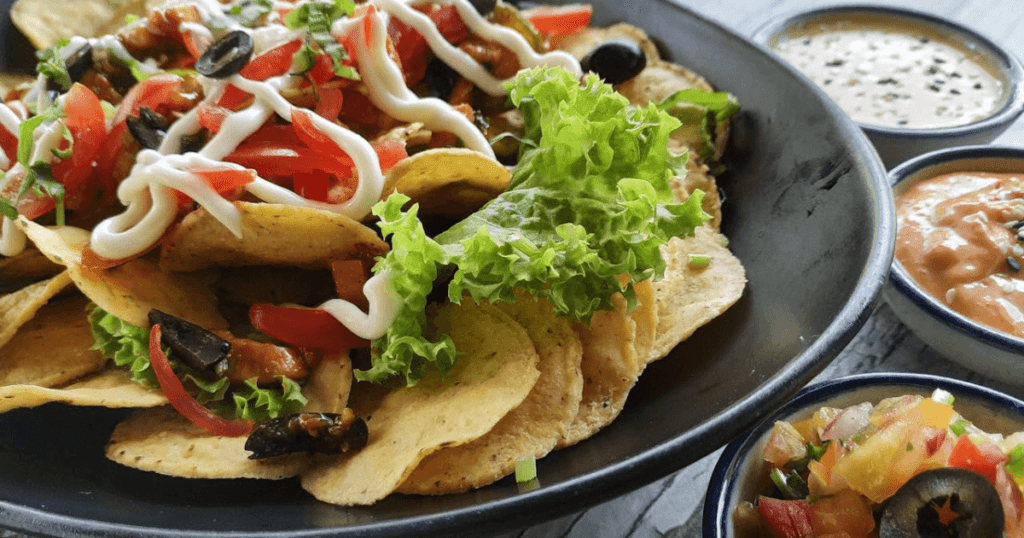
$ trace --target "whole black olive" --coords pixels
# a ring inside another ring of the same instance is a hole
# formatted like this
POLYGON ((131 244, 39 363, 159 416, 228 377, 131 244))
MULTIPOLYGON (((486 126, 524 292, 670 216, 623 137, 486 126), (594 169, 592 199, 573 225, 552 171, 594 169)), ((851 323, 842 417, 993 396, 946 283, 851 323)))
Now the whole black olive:
POLYGON ((610 84, 618 84, 626 81, 636 76, 646 67, 647 59, 643 51, 636 42, 624 39, 611 39, 598 46, 584 57, 581 61, 581 68, 586 72, 593 72, 610 84))
POLYGON ((496 0, 470 0, 470 2, 480 15, 486 16, 492 12, 496 5, 496 0))
POLYGON ((957 536, 961 538, 999 538, 1003 537, 1004 519, 1003 507, 999 495, 992 484, 980 474, 965 469, 953 468, 944 468, 923 472, 913 477, 888 500, 883 510, 879 528, 879 538, 908 538, 940 536, 957 536))
POLYGON ((151 325, 159 324, 161 328, 161 343, 167 346, 175 353, 175 357, 195 368, 202 370, 226 358, 230 350, 230 343, 216 335, 199 326, 185 320, 152 308, 147 315, 151 325))
POLYGON ((196 62, 195 68, 200 74, 217 79, 227 78, 237 73, 247 64, 253 53, 253 42, 251 37, 246 31, 236 30, 227 34, 211 45, 207 49, 196 62))

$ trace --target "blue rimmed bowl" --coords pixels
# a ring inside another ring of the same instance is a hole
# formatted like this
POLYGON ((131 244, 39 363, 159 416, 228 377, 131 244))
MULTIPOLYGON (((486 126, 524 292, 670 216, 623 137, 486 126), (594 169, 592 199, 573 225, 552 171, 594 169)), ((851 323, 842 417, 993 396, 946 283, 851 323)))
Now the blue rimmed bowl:
POLYGON ((744 437, 728 445, 723 452, 712 474, 703 512, 703 537, 708 538, 756 538, 756 531, 733 520, 740 503, 754 500, 760 494, 771 493, 771 480, 761 454, 775 421, 797 421, 808 417, 823 406, 843 408, 865 402, 876 403, 885 398, 911 394, 928 396, 937 388, 950 392, 955 398, 954 408, 963 416, 985 431, 1007 434, 1024 429, 1024 401, 974 383, 934 375, 902 373, 871 373, 822 382, 805 388, 795 397, 760 423, 744 437))
MULTIPOLYGON (((883 290, 883 297, 900 320, 924 342, 945 357, 977 372, 1001 381, 1024 384, 1024 339, 979 323, 953 310, 921 288, 898 261, 893 260, 889 282, 883 290)), ((1024 148, 979 145, 953 148, 932 152, 913 159, 892 170, 889 175, 896 197, 916 181, 943 174, 962 171, 1019 173, 1024 180, 1024 148)))
POLYGON ((1002 104, 986 117, 970 124, 948 127, 932 128, 892 127, 857 122, 876 149, 886 168, 890 169, 913 157, 944 148, 988 143, 995 139, 1012 124, 1024 111, 1024 67, 1012 53, 986 37, 962 25, 927 13, 878 5, 846 5, 798 12, 772 20, 758 28, 753 35, 753 40, 771 49, 784 37, 825 22, 841 21, 845 18, 875 17, 899 28, 924 28, 931 34, 947 37, 949 43, 957 44, 971 52, 992 71, 993 75, 1002 82, 1004 90, 1002 104))

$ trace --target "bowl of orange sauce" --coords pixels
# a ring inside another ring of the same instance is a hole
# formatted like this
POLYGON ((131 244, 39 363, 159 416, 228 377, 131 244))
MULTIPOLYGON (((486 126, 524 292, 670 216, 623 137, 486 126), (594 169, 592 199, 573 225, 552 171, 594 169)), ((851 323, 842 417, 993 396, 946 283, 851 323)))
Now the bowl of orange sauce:
POLYGON ((1024 112, 1024 68, 1014 54, 970 28, 927 13, 876 5, 842 5, 797 12, 765 23, 753 34, 753 40, 762 44, 805 76, 860 126, 875 147, 888 170, 913 157, 942 148, 992 142, 1024 112))
POLYGON ((925 343, 951 360, 994 379, 1024 384, 1024 148, 997 146, 965 146, 932 152, 903 163, 889 173, 896 205, 898 231, 890 280, 882 295, 898 317, 925 343))

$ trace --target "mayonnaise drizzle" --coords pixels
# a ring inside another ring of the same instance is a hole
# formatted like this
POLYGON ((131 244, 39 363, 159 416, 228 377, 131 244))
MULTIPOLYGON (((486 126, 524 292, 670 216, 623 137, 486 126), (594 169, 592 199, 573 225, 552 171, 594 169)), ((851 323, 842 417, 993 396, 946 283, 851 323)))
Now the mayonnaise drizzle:
MULTIPOLYGON (((291 190, 257 177, 245 189, 262 201, 317 208, 342 214, 358 220, 364 218, 382 195, 384 179, 376 152, 365 138, 306 109, 296 109, 280 92, 298 85, 302 78, 286 75, 259 82, 235 75, 223 81, 199 76, 207 103, 217 103, 229 83, 254 95, 253 105, 227 116, 217 134, 197 153, 180 154, 182 137, 201 131, 196 108, 172 123, 158 150, 140 150, 130 174, 118 187, 117 196, 126 207, 124 212, 102 222, 93 229, 90 247, 101 257, 120 259, 137 255, 156 243, 177 218, 176 190, 188 195, 237 236, 243 235, 240 211, 189 169, 208 167, 244 169, 222 161, 275 114, 290 122, 297 110, 308 115, 314 126, 341 147, 353 160, 358 183, 354 194, 344 203, 330 204, 306 199, 291 190)), ((406 122, 420 122, 433 131, 452 132, 469 148, 495 158, 489 143, 472 121, 443 100, 417 97, 406 85, 401 70, 388 54, 386 43, 387 17, 392 15, 418 31, 438 57, 490 95, 505 95, 503 83, 467 54, 447 42, 428 17, 401 0, 372 0, 363 17, 370 17, 370 41, 368 46, 361 17, 343 18, 331 25, 335 37, 349 36, 371 102, 387 114, 406 122)), ((369 300, 369 313, 339 298, 320 305, 361 338, 380 338, 397 315, 401 302, 383 272, 370 279, 362 289, 369 300)), ((522 66, 556 65, 580 74, 579 64, 571 55, 558 51, 538 55, 515 30, 487 22, 468 0, 439 0, 440 5, 454 5, 461 19, 474 34, 501 43, 517 56, 522 66)), ((184 23, 179 30, 212 39, 211 28, 232 30, 243 29, 253 35, 256 54, 302 36, 302 31, 292 31, 277 23, 256 30, 244 29, 224 13, 222 4, 214 0, 200 0, 194 3, 205 24, 184 23)), ((10 256, 25 248, 25 235, 4 217, 0 239, 0 254, 10 256)), ((40 126, 33 158, 50 162, 50 149, 60 142, 60 128, 40 126)), ((126 61, 134 60, 115 36, 89 40, 93 46, 105 48, 126 61)), ((50 105, 43 75, 26 98, 35 100, 38 111, 50 105)), ((20 120, 14 110, 0 105, 0 125, 16 134, 20 120)), ((146 73, 159 71, 145 62, 136 63, 146 73)))

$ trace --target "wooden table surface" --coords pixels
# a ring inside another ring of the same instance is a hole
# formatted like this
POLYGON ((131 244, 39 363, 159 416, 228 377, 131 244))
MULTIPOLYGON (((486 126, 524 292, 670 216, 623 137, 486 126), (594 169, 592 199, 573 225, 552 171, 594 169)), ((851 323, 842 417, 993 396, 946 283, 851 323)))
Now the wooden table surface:
MULTIPOLYGON (((674 538, 699 536, 703 496, 719 454, 719 450, 674 474, 629 494, 581 512, 501 537, 506 538, 590 538, 595 537, 652 538, 667 536, 674 538)), ((887 306, 882 304, 847 348, 818 378, 822 379, 869 371, 913 371, 928 372, 977 382, 1024 398, 1024 386, 1007 385, 981 376, 946 360, 924 344, 902 325, 887 306)), ((1019 0, 895 0, 884 5, 904 7, 944 17, 962 24, 1005 46, 1018 57, 1024 56, 1024 7, 1019 0)), ((703 15, 748 37, 763 23, 774 17, 810 7, 835 5, 839 2, 819 0, 675 0, 703 15)), ((1024 117, 995 142, 1024 147, 1024 117)), ((0 530, 0 538, 24 538, 19 534, 0 530)), ((642 9, 644 0, 624 0, 642 9)))
MULTIPOLYGON (((687 538, 699 536, 704 494, 721 449, 678 472, 632 493, 581 512, 518 532, 505 535, 500 538, 579 538, 602 537, 629 538, 687 538)), ((813 7, 848 4, 874 4, 906 8, 939 16, 960 23, 1005 47, 1019 58, 1024 57, 1024 4, 1019 0, 896 0, 888 2, 801 0, 673 0, 745 36, 750 36, 769 19, 813 7)), ((972 372, 942 357, 922 342, 897 319, 888 306, 882 303, 851 343, 817 379, 824 379, 871 371, 904 371, 933 373, 983 384, 1019 397, 1024 397, 1024 386, 1001 383, 972 372)), ((993 143, 1024 147, 1024 116, 993 143)), ((641 7, 643 0, 632 0, 641 7)))

